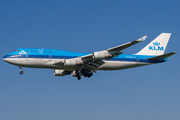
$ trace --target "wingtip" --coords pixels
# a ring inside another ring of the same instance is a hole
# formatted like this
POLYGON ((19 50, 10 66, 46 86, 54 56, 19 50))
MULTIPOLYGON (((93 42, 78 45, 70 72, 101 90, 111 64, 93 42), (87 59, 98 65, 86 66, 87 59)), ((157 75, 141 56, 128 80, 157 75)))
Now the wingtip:
POLYGON ((171 52, 174 54, 179 53, 177 52, 171 52))
POLYGON ((148 36, 144 36, 139 39, 137 40, 140 41, 144 41, 147 37, 148 36))

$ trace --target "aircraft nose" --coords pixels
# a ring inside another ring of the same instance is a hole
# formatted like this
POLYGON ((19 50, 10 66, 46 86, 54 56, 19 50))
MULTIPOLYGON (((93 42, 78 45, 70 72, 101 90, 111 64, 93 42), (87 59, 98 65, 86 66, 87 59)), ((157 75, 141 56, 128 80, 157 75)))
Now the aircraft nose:
POLYGON ((8 60, 4 58, 3 57, 3 61, 8 62, 8 60))
POLYGON ((6 54, 3 58, 3 61, 8 62, 9 62, 7 58, 7 56, 6 54))
POLYGON ((9 55, 7 55, 3 57, 3 61, 4 61, 10 64, 15 64, 15 62, 14 58, 10 58, 9 55))

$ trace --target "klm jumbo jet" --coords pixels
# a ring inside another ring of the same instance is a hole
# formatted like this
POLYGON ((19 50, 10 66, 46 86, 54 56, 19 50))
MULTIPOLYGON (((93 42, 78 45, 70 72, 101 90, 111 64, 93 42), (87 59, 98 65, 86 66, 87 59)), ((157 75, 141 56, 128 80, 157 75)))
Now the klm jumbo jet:
POLYGON ((136 67, 153 64, 159 63, 167 61, 167 58, 176 53, 178 52, 172 52, 165 54, 164 53, 165 50, 168 42, 171 35, 171 33, 162 33, 156 38, 140 51, 138 53, 131 55, 123 54, 121 51, 135 44, 136 44, 145 40, 147 36, 143 36, 143 37, 137 40, 130 42, 105 50, 92 53, 78 53, 60 50, 46 49, 31 49, 23 48, 17 49, 13 52, 8 54, 3 57, 3 60, 9 63, 20 67, 20 74, 23 74, 22 67, 39 68, 45 68, 54 69, 54 75, 57 76, 63 76, 71 74, 73 77, 77 77, 78 80, 80 80, 81 76, 88 77, 88 78, 92 76, 94 71, 95 72, 99 70, 119 70, 136 67))

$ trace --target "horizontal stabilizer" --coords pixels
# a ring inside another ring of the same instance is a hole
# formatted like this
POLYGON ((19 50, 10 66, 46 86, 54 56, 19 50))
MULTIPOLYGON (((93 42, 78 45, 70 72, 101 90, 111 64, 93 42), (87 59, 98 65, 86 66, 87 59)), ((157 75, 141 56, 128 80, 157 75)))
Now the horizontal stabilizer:
POLYGON ((169 53, 157 56, 155 57, 145 59, 147 60, 161 60, 169 57, 177 53, 178 52, 173 52, 169 53))

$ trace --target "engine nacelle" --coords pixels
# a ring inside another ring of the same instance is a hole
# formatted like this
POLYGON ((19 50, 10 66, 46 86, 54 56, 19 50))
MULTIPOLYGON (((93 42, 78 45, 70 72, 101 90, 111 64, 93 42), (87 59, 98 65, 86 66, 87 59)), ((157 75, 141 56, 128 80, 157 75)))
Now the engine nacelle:
POLYGON ((64 76, 66 72, 65 70, 54 70, 54 75, 57 76, 64 76))
POLYGON ((101 51, 99 52, 94 52, 93 55, 93 59, 103 59, 108 58, 113 56, 109 53, 107 52, 109 51, 101 51))
POLYGON ((76 66, 77 64, 76 60, 70 59, 64 61, 64 66, 76 66))
POLYGON ((78 65, 83 64, 83 62, 75 60, 76 59, 66 59, 64 62, 64 66, 74 66, 78 65))

